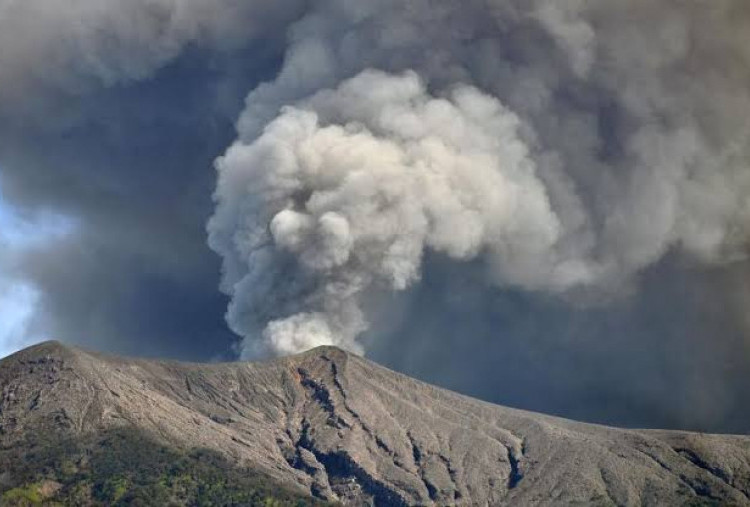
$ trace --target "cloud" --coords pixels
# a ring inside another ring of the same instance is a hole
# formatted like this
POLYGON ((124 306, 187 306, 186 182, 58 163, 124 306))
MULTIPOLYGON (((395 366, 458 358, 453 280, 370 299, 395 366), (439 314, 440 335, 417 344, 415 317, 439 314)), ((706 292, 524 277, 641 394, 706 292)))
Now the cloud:
POLYGON ((708 25, 715 28, 749 18, 744 9, 660 6, 640 2, 628 18, 617 7, 539 2, 473 2, 463 5, 386 2, 376 8, 356 3, 320 3, 290 28, 290 43, 279 75, 250 92, 238 124, 238 139, 219 161, 218 208, 209 225, 211 247, 224 256, 224 289, 233 299, 228 316, 231 327, 248 340, 247 353, 253 355, 259 335, 277 352, 300 351, 322 342, 362 351, 356 337, 369 326, 362 300, 384 290, 403 290, 421 279, 421 259, 429 250, 462 262, 481 257, 497 286, 556 293, 578 300, 609 298, 636 284, 638 275, 674 250, 699 263, 718 264, 746 259, 749 178, 747 129, 740 120, 750 111, 747 92, 737 86, 750 80, 735 70, 734 61, 748 58, 742 36, 717 39, 703 36, 708 25), (708 65, 712 73, 694 73, 708 65))
POLYGON ((0 328, 0 359, 32 343, 34 339, 28 335, 28 323, 31 319, 37 302, 38 294, 28 286, 0 279, 0 320, 3 324, 0 328))
POLYGON ((45 117, 43 108, 55 103, 46 100, 70 99, 106 88, 144 80, 179 57, 190 46, 207 47, 224 53, 243 46, 249 41, 262 40, 287 23, 302 9, 303 1, 283 0, 278 2, 221 0, 217 3, 201 0, 140 0, 124 3, 111 0, 99 1, 88 0, 67 4, 55 4, 38 0, 23 2, 4 0, 0 5, 2 29, 0 43, 4 48, 0 61, 4 71, 0 81, 0 111, 15 112, 29 108, 45 117), (30 93, 43 101, 22 99, 30 93))
POLYGON ((233 137, 233 122, 248 89, 273 73, 283 47, 283 29, 303 5, 299 2, 226 2, 146 0, 124 4, 116 2, 77 2, 72 6, 45 2, 0 2, 0 43, 5 47, 0 58, 0 176, 8 203, 21 209, 48 209, 77 221, 77 234, 25 255, 19 268, 26 282, 41 294, 31 324, 42 335, 120 353, 169 356, 193 359, 231 356, 234 337, 222 320, 227 300, 217 291, 219 263, 205 245, 204 225, 211 212, 212 161, 233 137))
POLYGON ((37 310, 40 296, 39 292, 25 280, 21 266, 23 257, 32 249, 42 248, 71 233, 75 227, 74 223, 64 217, 49 213, 24 213, 20 210, 15 210, 4 202, 0 192, 0 358, 43 338, 36 336, 30 328, 34 314, 37 310))
POLYGON ((219 162, 219 209, 209 225, 211 245, 241 269, 239 273, 229 272, 224 282, 239 300, 245 296, 231 287, 256 287, 255 278, 267 279, 269 271, 283 278, 271 283, 271 294, 262 294, 267 303, 263 308, 253 299, 250 323, 229 319, 235 330, 245 336, 258 336, 255 320, 267 315, 273 322, 265 331, 267 341, 276 349, 298 351, 322 342, 359 350, 354 338, 365 328, 358 302, 364 292, 380 286, 401 291, 419 280, 424 250, 430 249, 460 261, 485 253, 497 267, 498 281, 534 289, 558 290, 593 276, 581 260, 564 256, 555 250, 561 224, 550 208, 548 197, 524 142, 519 138, 520 120, 498 101, 471 87, 457 87, 448 98, 432 98, 416 74, 391 75, 367 70, 333 90, 322 91, 296 107, 287 107, 252 144, 235 144, 219 162), (297 292, 285 292, 283 277, 308 280, 297 292), (298 307, 306 312, 294 315, 292 326, 276 320, 298 307), (295 268, 291 275, 284 269, 291 255, 295 268), (266 258, 273 266, 259 262, 266 258))

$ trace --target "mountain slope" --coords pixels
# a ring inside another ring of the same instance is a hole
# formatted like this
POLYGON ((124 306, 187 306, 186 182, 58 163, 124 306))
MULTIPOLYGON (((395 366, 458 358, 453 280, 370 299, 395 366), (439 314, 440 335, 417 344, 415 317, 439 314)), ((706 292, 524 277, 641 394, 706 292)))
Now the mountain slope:
POLYGON ((250 469, 289 490, 332 501, 386 505, 471 504, 475 505, 593 503, 609 505, 712 503, 750 505, 750 438, 663 431, 626 430, 575 422, 485 403, 422 383, 335 348, 322 347, 303 354, 261 363, 193 364, 106 357, 49 341, 0 361, 0 444, 6 449, 21 446, 28 435, 41 433, 63 437, 92 435, 120 428, 135 428, 176 449, 211 448, 235 466, 250 469))

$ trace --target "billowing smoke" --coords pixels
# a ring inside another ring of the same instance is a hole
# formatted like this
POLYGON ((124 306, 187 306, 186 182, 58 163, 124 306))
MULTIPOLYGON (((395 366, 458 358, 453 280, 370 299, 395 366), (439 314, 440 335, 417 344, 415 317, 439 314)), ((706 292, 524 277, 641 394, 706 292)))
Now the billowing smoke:
POLYGON ((215 184, 211 163, 234 137, 234 124, 247 91, 274 74, 283 53, 285 28, 302 14, 305 1, 205 0, 81 0, 66 2, 0 0, 0 201, 24 213, 50 212, 76 222, 76 227, 52 241, 24 250, 14 270, 39 296, 30 313, 28 341, 52 338, 119 353, 194 359, 235 356, 231 347, 237 337, 227 329, 223 316, 227 301, 218 291, 218 258, 206 247, 205 224, 212 212, 211 192, 215 184))
POLYGON ((602 422, 745 432, 750 418, 750 353, 748 232, 750 79, 750 4, 744 0, 591 2, 583 0, 0 0, 0 238, 30 229, 7 223, 2 207, 45 237, 31 243, 0 240, 0 341, 12 348, 48 337, 114 353, 199 360, 237 358, 240 333, 244 358, 300 350, 318 343, 339 343, 403 372, 495 402, 602 422))
POLYGON ((356 350, 355 337, 367 327, 359 305, 364 292, 377 288, 402 290, 419 280, 424 250, 430 249, 460 261, 485 253, 496 269, 497 281, 535 289, 557 290, 591 281, 595 274, 584 260, 585 252, 564 252, 561 222, 551 208, 547 193, 527 146, 519 136, 520 120, 497 100, 472 87, 458 86, 445 99, 431 96, 415 72, 395 76, 367 70, 333 90, 322 91, 297 106, 286 107, 251 145, 237 144, 220 160, 219 209, 210 226, 214 247, 228 254, 226 282, 237 290, 230 320, 245 325, 240 315, 246 306, 253 309, 252 327, 240 330, 248 337, 258 333, 253 319, 292 315, 269 323, 263 335, 277 351, 293 352, 322 344, 337 344, 356 350))
POLYGON ((223 290, 233 297, 227 319, 232 329, 246 338, 244 349, 251 356, 259 345, 285 354, 327 343, 362 352, 357 337, 368 328, 368 299, 419 283, 424 255, 439 254, 459 263, 477 259, 485 266, 490 284, 546 292, 588 304, 631 290, 640 272, 673 251, 694 262, 714 264, 745 259, 750 219, 750 123, 750 46, 747 8, 736 2, 703 5, 674 2, 635 2, 621 7, 580 2, 476 1, 464 2, 320 2, 289 29, 290 43, 279 75, 250 92, 238 125, 239 138, 218 161, 217 209, 209 224, 210 246, 224 257, 223 290))

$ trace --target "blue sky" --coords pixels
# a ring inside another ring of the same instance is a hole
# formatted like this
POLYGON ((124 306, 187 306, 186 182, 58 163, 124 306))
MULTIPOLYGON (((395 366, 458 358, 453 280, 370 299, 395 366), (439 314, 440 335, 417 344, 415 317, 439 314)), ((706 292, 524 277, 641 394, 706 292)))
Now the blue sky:
POLYGON ((54 239, 70 231, 72 225, 71 221, 59 216, 47 213, 31 216, 26 216, 16 210, 4 200, 0 187, 0 358, 45 338, 29 333, 28 325, 36 310, 39 295, 33 286, 13 275, 13 266, 23 254, 25 250, 54 239))

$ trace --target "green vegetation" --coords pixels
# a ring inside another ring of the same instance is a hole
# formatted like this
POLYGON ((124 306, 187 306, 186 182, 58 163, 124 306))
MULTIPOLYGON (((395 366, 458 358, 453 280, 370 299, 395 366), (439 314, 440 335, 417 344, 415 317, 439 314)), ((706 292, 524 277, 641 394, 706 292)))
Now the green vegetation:
POLYGON ((42 503, 44 499, 40 491, 39 483, 32 483, 21 487, 14 488, 4 493, 1 498, 3 505, 17 504, 22 505, 28 504, 33 505, 37 505, 42 503))
POLYGON ((203 449, 181 451, 158 443, 133 430, 121 429, 96 438, 85 440, 46 441, 40 437, 8 449, 0 449, 0 462, 11 467, 4 476, 11 478, 0 483, 0 505, 11 507, 73 505, 94 506, 258 506, 269 507, 321 505, 313 500, 283 489, 252 470, 236 468, 216 452, 203 449))

